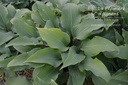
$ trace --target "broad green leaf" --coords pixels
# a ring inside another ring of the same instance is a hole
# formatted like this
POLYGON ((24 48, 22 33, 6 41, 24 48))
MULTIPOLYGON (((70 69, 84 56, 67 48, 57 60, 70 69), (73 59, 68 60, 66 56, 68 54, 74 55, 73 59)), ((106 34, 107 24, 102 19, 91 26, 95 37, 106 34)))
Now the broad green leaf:
POLYGON ((76 4, 77 4, 81 1, 79 0, 72 0, 70 1, 76 4))
POLYGON ((94 75, 90 76, 92 77, 92 82, 93 80, 94 85, 107 85, 107 82, 101 78, 94 75))
POLYGON ((117 74, 116 72, 113 76, 112 74, 112 79, 115 80, 123 82, 128 84, 128 70, 123 71, 119 72, 117 70, 117 74))
POLYGON ((125 43, 128 45, 128 32, 124 30, 123 31, 123 35, 125 43))
POLYGON ((48 19, 44 27, 45 28, 50 28, 54 27, 51 21, 49 20, 48 19))
POLYGON ((9 68, 17 66, 22 66, 27 65, 23 62, 29 57, 27 53, 22 53, 24 54, 21 54, 17 56, 12 60, 9 62, 7 67, 9 68))
POLYGON ((11 77, 7 80, 5 84, 8 85, 31 85, 31 83, 25 78, 27 77, 23 77, 20 76, 16 77, 11 77))
POLYGON ((119 46, 120 51, 118 52, 120 53, 116 54, 116 58, 117 57, 121 59, 128 59, 128 46, 119 46))
POLYGON ((0 57, 0 61, 2 61, 6 58, 10 56, 9 54, 1 54, 0 57))
POLYGON ((4 44, 0 46, 0 53, 9 54, 11 54, 11 52, 9 48, 5 47, 5 44, 4 44))
POLYGON ((7 9, 2 5, 0 3, 0 29, 4 30, 8 30, 10 28, 9 25, 10 23, 7 9))
POLYGON ((124 41, 123 37, 118 31, 114 30, 115 32, 116 44, 118 45, 122 45, 120 44, 124 43, 124 41))
POLYGON ((20 45, 14 45, 13 47, 19 52, 24 53, 22 52, 27 52, 33 49, 34 48, 36 47, 34 46, 29 45, 31 46, 28 45, 26 46, 20 45))
POLYGON ((112 25, 119 20, 116 19, 104 19, 104 22, 106 26, 105 27, 106 30, 108 30, 111 25, 112 27, 112 25))
POLYGON ((11 20, 15 15, 16 13, 16 9, 10 4, 7 6, 8 14, 11 20))
POLYGON ((73 82, 70 76, 69 77, 67 84, 68 85, 73 85, 73 82))
POLYGON ((39 32, 42 39, 46 42, 47 42, 48 46, 50 46, 52 48, 56 48, 62 51, 64 51, 68 50, 68 47, 67 47, 70 42, 70 38, 68 34, 64 32, 63 33, 60 29, 54 28, 49 29, 39 28, 39 32))
POLYGON ((0 32, 0 45, 1 45, 5 43, 14 37, 14 34, 10 32, 0 32))
POLYGON ((99 29, 104 26, 106 25, 104 24, 103 20, 99 19, 87 19, 85 18, 81 23, 73 27, 72 32, 72 36, 73 34, 74 38, 82 40, 86 39, 87 37, 91 35, 91 32, 99 29))
POLYGON ((110 80, 110 82, 106 85, 128 85, 128 83, 126 83, 121 81, 113 80, 114 79, 110 80))
POLYGON ((50 85, 59 85, 53 80, 51 80, 50 85))
POLYGON ((106 52, 104 51, 111 52, 115 51, 119 52, 119 49, 115 44, 108 40, 104 38, 97 36, 94 37, 94 38, 88 41, 84 42, 83 43, 81 50, 83 50, 87 56, 92 56, 90 57, 98 55, 100 52, 106 52))
POLYGON ((16 13, 14 17, 16 18, 20 18, 24 16, 24 14, 32 12, 30 10, 26 9, 19 9, 15 11, 17 12, 16 13))
POLYGON ((62 26, 66 32, 70 33, 72 28, 74 27, 72 26, 79 24, 81 19, 81 14, 80 16, 79 8, 76 4, 72 3, 69 3, 65 4, 62 10, 62 14, 61 21, 62 26))
POLYGON ((62 68, 72 65, 74 65, 81 62, 85 57, 85 55, 80 53, 78 55, 77 50, 78 49, 74 46, 70 48, 69 51, 68 56, 65 56, 67 57, 63 60, 63 64, 62 68))
POLYGON ((79 67, 81 70, 85 70, 90 71, 95 75, 102 78, 103 79, 107 82, 109 82, 109 81, 111 78, 111 76, 105 65, 99 60, 97 58, 93 59, 89 57, 88 57, 83 61, 84 62, 80 64, 79 67))
POLYGON ((10 57, 5 59, 1 61, 0 62, 0 68, 7 68, 8 63, 15 57, 10 57))
POLYGON ((47 83, 43 80, 38 77, 37 76, 35 80, 34 80, 32 85, 48 85, 48 83, 47 83))
POLYGON ((83 85, 85 78, 84 72, 83 74, 80 70, 79 70, 77 66, 70 66, 69 69, 69 74, 71 78, 73 85, 83 85))
MULTIPOLYGON (((36 19, 36 21, 41 21, 40 23, 42 23, 44 19, 44 21, 50 20, 53 23, 54 27, 58 27, 58 20, 57 20, 57 17, 55 15, 54 11, 50 7, 46 5, 42 2, 37 1, 33 6, 32 9, 33 11, 37 11, 38 12, 38 14, 42 20, 38 20, 36 19)), ((36 17, 36 15, 34 15, 34 17, 36 17)), ((35 13, 35 12, 34 12, 35 13)), ((33 15, 32 15, 33 16, 33 15)), ((34 19, 35 19, 35 18, 34 19)))
POLYGON ((33 45, 38 45, 39 44, 38 39, 34 38, 30 38, 25 36, 23 37, 20 36, 10 41, 6 46, 6 47, 11 46, 20 46, 33 45))
MULTIPOLYGON (((51 67, 53 66, 46 65, 40 68, 35 69, 33 73, 34 73, 35 78, 38 77, 42 80, 44 81, 44 83, 50 83, 52 79, 53 80, 56 80, 58 76, 59 72, 59 69, 57 68, 51 67)), ((48 85, 50 84, 46 84, 48 85)))
POLYGON ((38 37, 38 35, 36 31, 36 28, 30 25, 26 22, 27 21, 22 18, 13 18, 12 21, 11 21, 14 26, 16 32, 21 36, 34 37, 38 37))
POLYGON ((50 48, 46 48, 42 49, 38 51, 29 57, 25 62, 30 63, 42 63, 43 64, 44 63, 49 64, 53 66, 58 67, 62 62, 60 52, 58 50, 50 48))

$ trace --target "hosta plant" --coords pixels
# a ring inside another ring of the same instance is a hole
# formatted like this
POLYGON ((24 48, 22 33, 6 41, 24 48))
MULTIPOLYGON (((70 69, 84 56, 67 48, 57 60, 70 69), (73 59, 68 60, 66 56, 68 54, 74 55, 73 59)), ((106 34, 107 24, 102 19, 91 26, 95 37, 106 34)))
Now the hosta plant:
POLYGON ((38 1, 32 6, 32 10, 26 9, 15 9, 11 4, 6 7, 0 4, 0 62, 1 80, 4 80, 6 85, 127 85, 128 83, 128 64, 127 62, 128 58, 127 54, 128 46, 128 32, 126 28, 127 20, 127 2, 119 0, 115 3, 108 0, 94 0, 96 1, 90 0, 47 0, 44 2, 38 1), (126 9, 119 10, 119 6, 120 8, 124 7, 126 9))

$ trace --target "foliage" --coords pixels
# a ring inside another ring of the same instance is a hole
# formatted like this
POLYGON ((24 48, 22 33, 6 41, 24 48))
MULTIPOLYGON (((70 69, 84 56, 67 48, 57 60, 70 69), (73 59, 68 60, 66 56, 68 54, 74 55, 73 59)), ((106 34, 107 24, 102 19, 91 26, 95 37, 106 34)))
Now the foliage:
POLYGON ((108 0, 72 0, 44 0, 40 1, 34 0, 23 0, 22 4, 20 0, 5 0, 5 3, 12 3, 5 5, 3 1, 1 1, 0 8, 0 71, 1 79, 4 80, 6 85, 68 85, 83 85, 87 84, 96 85, 118 85, 116 84, 127 85, 128 83, 128 52, 127 54, 128 44, 127 17, 128 13, 127 8, 128 3, 123 0, 117 0, 115 4, 108 0), (32 1, 32 8, 23 8, 31 3, 27 3, 32 1), (120 9, 124 7, 126 9, 120 9), (20 1, 16 3, 15 1, 20 1))

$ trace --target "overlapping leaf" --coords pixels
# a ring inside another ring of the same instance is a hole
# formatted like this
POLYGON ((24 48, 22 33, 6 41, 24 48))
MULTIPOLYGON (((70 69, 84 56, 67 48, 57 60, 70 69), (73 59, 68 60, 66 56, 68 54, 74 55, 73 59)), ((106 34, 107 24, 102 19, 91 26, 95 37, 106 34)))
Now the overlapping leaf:
POLYGON ((62 15, 61 19, 62 23, 61 21, 62 26, 67 33, 70 33, 72 28, 74 27, 72 26, 79 24, 79 23, 81 19, 81 17, 78 6, 76 4, 72 3, 69 3, 65 4, 62 10, 62 15))
POLYGON ((83 63, 80 64, 79 67, 82 71, 85 70, 90 71, 95 75, 102 78, 103 79, 107 82, 109 82, 109 81, 111 78, 111 76, 105 65, 98 59, 96 58, 94 59, 90 58, 86 58, 83 63), (100 69, 101 69, 101 70, 100 71, 100 69))
POLYGON ((78 49, 74 46, 70 48, 69 51, 68 55, 63 57, 65 57, 65 59, 63 59, 63 64, 62 68, 72 65, 74 65, 81 62, 85 57, 85 55, 80 53, 79 55, 76 51, 78 49))
POLYGON ((91 32, 95 30, 97 30, 106 25, 104 23, 101 19, 88 19, 88 17, 86 18, 85 16, 85 19, 79 24, 73 27, 72 32, 72 36, 73 34, 74 38, 82 40, 86 39, 90 34, 91 36, 91 32))
POLYGON ((35 27, 34 27, 30 25, 22 18, 14 18, 12 21, 12 22, 14 26, 15 30, 17 33, 18 34, 21 36, 34 37, 38 37, 38 35, 35 27))
POLYGON ((53 23, 54 27, 58 27, 58 23, 57 18, 55 15, 54 11, 48 6, 42 2, 37 1, 33 6, 32 9, 33 11, 32 16, 34 20, 41 24, 44 24, 44 20, 45 21, 49 20, 53 23))
POLYGON ((94 37, 94 38, 88 41, 83 42, 82 49, 80 50, 83 50, 87 56, 95 56, 101 52, 106 52, 104 51, 111 52, 115 51, 119 52, 119 49, 115 44, 108 40, 104 38, 97 36, 94 37))
POLYGON ((52 65, 52 66, 56 67, 60 65, 62 63, 60 53, 58 50, 50 48, 46 48, 42 49, 38 51, 29 57, 26 61, 26 62, 31 63, 42 63, 43 65, 43 63, 52 65))
POLYGON ((46 42, 47 42, 48 46, 50 46, 52 48, 56 48, 62 51, 66 51, 68 49, 68 45, 70 42, 70 38, 68 34, 64 32, 63 33, 60 29, 54 28, 49 29, 39 28, 39 32, 42 39, 46 42))

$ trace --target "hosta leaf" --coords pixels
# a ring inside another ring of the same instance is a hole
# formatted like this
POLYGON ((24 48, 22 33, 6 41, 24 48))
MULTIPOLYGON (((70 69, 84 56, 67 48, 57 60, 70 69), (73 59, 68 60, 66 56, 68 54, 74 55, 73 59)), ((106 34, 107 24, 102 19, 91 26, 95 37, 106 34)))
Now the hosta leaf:
POLYGON ((16 66, 21 66, 25 65, 24 61, 29 57, 27 53, 22 53, 24 54, 21 54, 17 56, 12 60, 9 62, 7 67, 10 67, 8 68, 16 66))
POLYGON ((10 41, 6 46, 6 47, 11 46, 21 46, 24 45, 22 46, 31 45, 35 45, 39 44, 38 39, 34 38, 24 37, 26 36, 22 37, 18 37, 10 41))
POLYGON ((68 3, 66 4, 65 4, 62 10, 62 15, 61 19, 62 23, 61 21, 62 25, 62 26, 66 32, 70 33, 71 30, 73 26, 78 24, 80 22, 81 18, 80 11, 79 13, 79 8, 76 4, 72 3, 68 3))
POLYGON ((19 9, 15 11, 17 12, 16 13, 14 17, 16 18, 20 18, 24 16, 24 14, 32 12, 30 10, 26 9, 19 9))
POLYGON ((29 46, 17 45, 12 46, 19 52, 24 53, 22 52, 27 52, 33 49, 35 46, 30 46, 32 45, 29 46))
POLYGON ((68 85, 73 85, 73 82, 70 76, 69 77, 67 84, 68 85))
MULTIPOLYGON (((91 36, 91 32, 95 30, 97 30, 102 27, 105 26, 104 22, 100 19, 86 19, 86 18, 83 20, 84 21, 79 24, 73 27, 72 32, 72 34, 74 37, 75 38, 82 40, 86 39, 90 34, 91 36)), ((88 18, 88 17, 87 16, 87 18, 88 18)))
POLYGON ((79 65, 79 67, 81 70, 85 70, 90 71, 95 75, 102 78, 103 79, 107 82, 109 82, 109 81, 111 78, 111 76, 105 65, 99 60, 97 58, 93 59, 89 57, 90 58, 87 57, 84 61, 84 62, 79 65), (100 71, 100 69, 101 69, 101 70, 100 71))
POLYGON ((80 0, 71 0, 71 2, 78 4, 80 0))
POLYGON ((104 22, 106 26, 105 29, 108 30, 110 26, 112 26, 115 22, 119 21, 115 19, 104 19, 104 22))
POLYGON ((94 84, 95 85, 107 85, 107 82, 103 79, 94 75, 92 75, 92 80, 94 84))
POLYGON ((16 9, 10 4, 7 6, 8 14, 11 20, 15 15, 16 13, 16 9))
POLYGON ((70 42, 70 38, 69 35, 64 32, 63 33, 60 29, 54 28, 49 29, 39 28, 39 32, 42 39, 47 42, 48 46, 50 46, 52 48, 56 48, 62 51, 65 51, 69 48, 67 47, 70 42))
POLYGON ((26 61, 26 62, 31 63, 44 63, 49 64, 56 67, 60 65, 62 63, 61 58, 60 52, 58 50, 50 48, 46 48, 42 49, 38 51, 29 57, 26 61))
POLYGON ((34 80, 32 85, 48 85, 48 83, 47 83, 43 80, 38 77, 37 76, 35 80, 34 80))
POLYGON ((63 64, 62 68, 72 65, 74 65, 81 62, 85 57, 85 55, 80 53, 79 55, 77 52, 77 48, 73 46, 73 48, 72 46, 69 50, 68 56, 65 56, 67 57, 63 60, 63 64))
POLYGON ((7 68, 8 63, 15 57, 10 57, 5 59, 1 61, 0 62, 0 68, 7 68))
MULTIPOLYGON (((57 18, 55 15, 54 11, 48 6, 46 5, 42 2, 37 1, 33 6, 32 9, 34 11, 37 11, 38 13, 38 14, 42 20, 38 20, 36 19, 36 21, 41 21, 40 23, 44 22, 43 21, 44 19, 44 21, 51 20, 52 24, 53 22, 54 27, 58 27, 58 23, 57 18)), ((36 17, 36 15, 34 15, 34 17, 36 17)), ((33 17, 33 15, 31 16, 33 17)), ((34 12, 34 13, 35 13, 36 12, 34 12)), ((34 18, 34 19, 35 19, 35 18, 34 18)))
MULTIPOLYGON (((122 71, 118 73, 118 72, 113 75, 112 74, 112 79, 115 80, 123 82, 128 84, 128 70, 124 70, 126 71, 122 71)), ((119 71, 120 71, 120 70, 119 69, 119 71)))
POLYGON ((84 42, 83 43, 81 51, 82 50, 83 50, 87 56, 95 56, 101 52, 106 52, 104 51, 110 52, 117 51, 118 53, 119 49, 115 44, 108 40, 104 38, 97 36, 94 37, 94 38, 88 41, 84 42))
POLYGON ((4 46, 6 45, 4 44, 0 46, 0 53, 9 54, 11 54, 10 49, 4 46))
POLYGON ((119 46, 120 51, 118 52, 120 53, 114 55, 117 55, 115 56, 121 59, 128 59, 128 46, 119 46))
POLYGON ((125 43, 128 45, 128 32, 124 30, 123 31, 123 35, 125 43))
POLYGON ((2 5, 0 3, 0 29, 6 30, 9 29, 9 23, 10 25, 9 19, 8 12, 6 8, 2 5))
MULTIPOLYGON (((35 69, 33 73, 36 79, 36 77, 39 77, 42 81, 43 79, 44 83, 50 83, 52 79, 53 80, 56 80, 58 76, 59 72, 59 69, 57 68, 51 67, 53 66, 46 65, 45 66, 35 69)), ((48 85, 50 84, 45 84, 48 85)))
POLYGON ((59 85, 53 80, 51 80, 50 85, 59 85))
POLYGON ((5 43, 14 37, 14 34, 10 32, 0 32, 0 45, 1 45, 5 43))
POLYGON ((31 85, 31 83, 25 78, 27 77, 23 77, 17 76, 19 77, 11 77, 6 81, 6 85, 31 85))
POLYGON ((85 78, 84 72, 83 74, 80 70, 79 70, 77 66, 70 66, 69 69, 69 74, 71 78, 73 85, 83 85, 85 78))
POLYGON ((12 22, 14 26, 16 32, 21 36, 33 37, 37 37, 38 35, 36 31, 36 28, 28 24, 24 19, 20 18, 16 18, 12 19, 12 22))

